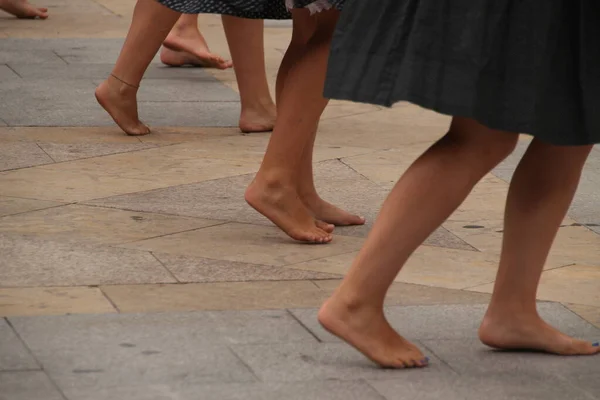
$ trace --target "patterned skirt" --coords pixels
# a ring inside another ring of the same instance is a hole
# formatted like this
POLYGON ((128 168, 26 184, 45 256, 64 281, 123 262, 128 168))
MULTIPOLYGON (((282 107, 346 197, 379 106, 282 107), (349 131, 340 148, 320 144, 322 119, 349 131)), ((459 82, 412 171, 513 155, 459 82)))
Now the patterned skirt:
POLYGON ((290 9, 295 8, 308 8, 312 13, 329 9, 334 7, 340 10, 344 0, 158 0, 158 2, 178 12, 189 14, 214 14, 229 15, 243 18, 256 19, 274 19, 278 20, 287 19, 291 19, 290 9))
POLYGON ((586 145, 600 142, 600 0, 380 0, 374 8, 372 0, 347 0, 333 39, 325 91, 327 97, 389 106, 400 101, 408 101, 445 114, 472 118, 493 129, 531 134, 544 141, 558 145, 586 145))

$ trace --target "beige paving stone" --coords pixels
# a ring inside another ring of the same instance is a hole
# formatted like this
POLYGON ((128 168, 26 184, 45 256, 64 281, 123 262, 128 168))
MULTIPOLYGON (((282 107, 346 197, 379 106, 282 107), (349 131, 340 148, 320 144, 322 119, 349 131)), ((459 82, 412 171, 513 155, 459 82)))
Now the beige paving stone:
POLYGON ((44 209, 64 205, 64 203, 19 198, 15 197, 8 197, 0 196, 0 217, 32 211, 44 209))
POLYGON ((140 140, 135 137, 125 135, 119 128, 115 127, 0 127, 0 138, 4 141, 15 141, 36 142, 62 144, 80 144, 84 143, 93 144, 139 144, 140 140))
POLYGON ((222 225, 126 244, 120 247, 188 256, 204 257, 206 258, 275 266, 281 266, 345 253, 359 249, 362 243, 362 239, 337 235, 332 243, 325 245, 310 245, 298 243, 289 238, 276 227, 235 223, 228 223, 222 225))
MULTIPOLYGON (((546 271, 542 275, 537 295, 537 299, 591 306, 600 307, 600 273, 600 266, 573 265, 546 271)), ((475 291, 485 293, 491 293, 493 289, 493 285, 488 284, 468 289, 475 291)))
POLYGON ((70 144, 58 143, 38 143, 38 146, 56 162, 62 162, 94 157, 130 152, 155 147, 154 145, 142 143, 122 143, 95 143, 91 144, 85 143, 70 144))
POLYGON ((168 283, 176 281, 157 259, 147 252, 77 243, 77 244, 39 239, 25 236, 4 234, 0 232, 0 282, 0 287, 80 286, 88 285, 111 284, 168 283))
POLYGON ((35 287, 33 288, 6 288, 0 289, 0 316, 4 317, 11 316, 27 316, 73 314, 82 313, 115 313, 115 309, 98 288, 90 287, 59 287, 45 288, 35 287))
MULTIPOLYGON (((463 289, 494 281, 497 267, 497 260, 480 252, 442 248, 431 246, 421 246, 409 260, 394 281, 451 289, 463 289)), ((288 266, 297 269, 304 269, 329 273, 346 275, 358 252, 354 252, 304 262, 288 266)))
POLYGON ((258 168, 258 164, 228 161, 210 158, 201 158, 197 151, 187 148, 185 144, 181 144, 95 158, 80 160, 21 170, 0 173, 0 195, 32 198, 46 200, 67 202, 88 200, 116 195, 220 178, 253 172, 258 168))
POLYGON ((405 145, 421 142, 432 143, 443 135, 447 129, 446 119, 439 120, 434 114, 428 112, 419 117, 413 115, 413 107, 408 105, 380 111, 321 121, 317 144, 328 144, 351 143, 355 146, 379 149, 399 148, 405 145))
POLYGON ((30 167, 41 165, 50 164, 55 161, 50 157, 35 143, 6 142, 0 139, 0 171, 4 171, 30 167))
MULTIPOLYGON (((600 266, 600 236, 585 227, 577 225, 567 217, 558 233, 544 269, 551 269, 573 264, 578 264, 600 266)), ((486 219, 467 222, 448 221, 443 225, 448 230, 475 248, 487 254, 500 256, 503 231, 503 220, 486 219)))
MULTIPOLYGON (((187 145, 189 149, 197 152, 200 157, 206 157, 246 162, 259 163, 262 161, 264 155, 270 138, 270 134, 253 134, 249 135, 243 135, 229 136, 202 141, 192 142, 187 145)), ((366 148, 343 146, 316 146, 314 151, 313 158, 314 162, 341 158, 359 154, 372 153, 371 149, 366 148)))
POLYGON ((101 288, 121 312, 131 313, 146 312, 208 310, 238 310, 261 309, 302 308, 319 307, 329 294, 318 287, 311 281, 295 281, 277 282, 270 282, 205 283, 190 284, 156 285, 130 285, 102 286, 101 288))
POLYGON ((452 221, 472 223, 473 221, 484 220, 503 220, 506 198, 508 191, 508 183, 491 174, 487 174, 474 188, 467 198, 448 220, 452 221))
POLYGON ((590 306, 575 304, 566 303, 565 306, 567 306, 570 310, 574 312, 584 319, 591 323, 600 328, 600 306, 594 307, 595 306, 590 306))
POLYGON ((219 282, 275 281, 298 280, 310 280, 333 279, 339 278, 339 275, 296 269, 229 261, 225 260, 216 260, 198 257, 189 257, 169 254, 155 253, 154 255, 162 262, 164 266, 172 272, 179 282, 192 283, 219 282))
POLYGON ((355 103, 347 101, 330 101, 329 105, 326 108, 320 120, 325 120, 343 117, 363 114, 371 112, 383 110, 385 108, 378 106, 369 104, 359 103, 355 103))
MULTIPOLYGON (((413 284, 394 282, 387 293, 386 302, 387 305, 424 305, 447 304, 480 304, 489 302, 490 295, 482 293, 475 293, 463 290, 440 288, 413 284)), ((315 281, 316 285, 330 293, 332 293, 339 285, 342 282, 338 280, 325 280, 321 281, 315 281)))
POLYGON ((101 5, 115 14, 122 16, 130 16, 133 12, 134 7, 137 1, 133 0, 93 0, 97 3, 101 5))
POLYGON ((0 232, 33 236, 55 240, 102 244, 119 244, 215 225, 223 222, 209 220, 131 211, 80 205, 70 205, 63 207, 53 208, 11 216, 0 219, 0 232))
POLYGON ((143 136, 138 138, 141 142, 150 144, 161 145, 169 145, 179 143, 183 143, 199 141, 205 141, 212 138, 222 138, 243 136, 238 128, 227 127, 223 128, 205 127, 151 127, 152 131, 150 135, 143 136))
POLYGON ((430 146, 430 142, 418 142, 420 143, 408 144, 399 148, 385 150, 354 156, 344 158, 343 162, 350 167, 373 182, 389 187, 393 186, 410 165, 430 146))

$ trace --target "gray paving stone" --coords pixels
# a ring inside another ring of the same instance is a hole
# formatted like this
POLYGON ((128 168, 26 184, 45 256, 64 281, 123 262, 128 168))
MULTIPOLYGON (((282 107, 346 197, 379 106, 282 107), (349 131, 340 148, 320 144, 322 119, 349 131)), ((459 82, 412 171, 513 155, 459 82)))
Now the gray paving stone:
POLYGON ((23 80, 4 82, 0 85, 0 117, 12 126, 97 126, 108 119, 105 112, 98 106, 93 96, 94 86, 93 82, 88 80, 71 80, 62 84, 58 84, 53 80, 23 80))
POLYGON ((0 171, 23 168, 46 164, 53 163, 53 159, 48 156, 36 143, 16 142, 0 142, 0 171))
POLYGON ((0 400, 64 400, 64 398, 52 383, 44 372, 38 371, 30 371, 26 372, 0 372, 0 400))
POLYGON ((434 355, 426 354, 430 359, 430 366, 424 369, 400 370, 382 369, 372 363, 361 354, 346 344, 320 343, 290 343, 286 344, 260 345, 248 345, 232 346, 233 350, 253 371, 263 382, 289 382, 296 381, 329 380, 382 379, 393 379, 403 374, 422 375, 430 375, 434 380, 436 375, 441 373, 452 374, 451 370, 434 355))
MULTIPOLYGON (((554 377, 561 376, 565 377, 579 374, 583 371, 599 371, 600 356, 576 357, 559 357, 542 353, 522 352, 508 352, 496 351, 488 348, 475 339, 441 340, 423 340, 424 345, 445 362, 455 371, 461 375, 484 374, 491 374, 511 371, 517 374, 526 374, 530 371, 535 371, 539 373, 554 377)), ((597 340, 594 336, 587 340, 597 340)))
POLYGON ((479 400, 483 399, 496 400, 590 400, 589 396, 584 392, 568 384, 556 380, 556 377, 533 371, 522 373, 513 373, 509 371, 497 373, 487 373, 458 377, 451 375, 441 375, 435 379, 425 376, 398 376, 395 380, 377 381, 368 382, 388 400, 401 400, 415 398, 422 400, 479 400))
POLYGON ((152 144, 142 143, 60 143, 38 142, 37 145, 56 162, 72 161, 78 159, 121 153, 156 147, 152 144))
MULTIPOLYGON (((246 327, 246 333, 241 327, 243 320, 229 321, 232 333, 225 335, 228 322, 218 318, 210 326, 215 329, 212 333, 201 323, 211 321, 210 315, 204 314, 205 318, 196 324, 185 323, 184 316, 178 319, 172 316, 143 316, 125 315, 121 318, 112 315, 45 318, 16 318, 12 320, 33 353, 59 387, 86 390, 123 386, 168 385, 175 387, 182 385, 218 382, 248 382, 255 381, 254 375, 230 350, 226 345, 211 342, 210 338, 224 342, 257 338, 257 331, 252 332, 253 327, 246 327), (164 323, 170 318, 171 324, 164 323), (203 332, 210 336, 207 340, 203 332)), ((254 326, 262 333, 267 332, 266 327, 283 327, 282 331, 292 337, 295 331, 300 332, 299 328, 285 329, 290 325, 274 323, 270 321, 261 321, 263 326, 254 326)), ((281 331, 273 332, 272 336, 282 335, 281 331)))
POLYGON ((9 235, 0 233, 0 268, 2 272, 0 286, 7 287, 40 286, 59 286, 113 284, 162 283, 176 282, 173 278, 155 258, 147 252, 107 247, 100 247, 64 242, 47 241, 19 235, 9 235))
MULTIPOLYGON (((420 340, 431 339, 476 339, 479 326, 488 305, 434 305, 432 306, 394 306, 386 307, 386 315, 392 326, 407 338, 420 340)), ((547 322, 561 330, 568 335, 580 337, 596 337, 600 340, 600 330, 558 303, 538 303, 538 309, 541 315, 547 322)), ((325 342, 336 342, 340 340, 324 330, 318 323, 316 316, 317 311, 312 309, 290 310, 299 320, 321 340, 325 342)))
MULTIPOLYGON (((71 64, 27 64, 9 63, 10 67, 26 80, 31 78, 38 79, 43 76, 46 79, 91 79, 96 81, 105 79, 111 72, 114 64, 110 63, 102 64, 94 63, 83 64, 85 63, 71 64)), ((214 80, 211 75, 201 68, 186 67, 178 68, 169 67, 153 63, 148 69, 144 75, 144 79, 141 86, 145 88, 147 80, 156 79, 185 80, 196 79, 200 80, 210 78, 214 80)), ((10 73, 14 73, 9 69, 10 73)))
MULTIPOLYGON (((37 363, 9 325, 7 324, 6 320, 2 318, 0 321, 0 371, 34 370, 39 368, 37 363)), ((0 387, 3 385, 0 377, 0 387)))
POLYGON ((598 366, 595 369, 587 371, 574 371, 575 373, 564 375, 559 376, 559 378, 587 393, 595 400, 600 400, 600 381, 598 378, 598 366))
POLYGON ((381 396, 367 384, 363 382, 316 381, 314 382, 266 384, 262 383, 234 383, 225 385, 220 384, 180 386, 176 387, 169 385, 151 385, 140 387, 101 388, 93 392, 77 390, 65 389, 65 393, 70 400, 112 400, 117 399, 140 400, 244 400, 349 400, 383 400, 381 396))
POLYGON ((340 279, 339 275, 310 271, 298 270, 262 265, 251 264, 224 260, 215 260, 203 258, 181 256, 163 253, 153 253, 173 274, 180 282, 228 282, 263 281, 308 280, 335 279, 340 279))
MULTIPOLYGON (((66 65, 65 61, 60 58, 55 52, 49 49, 33 49, 26 46, 22 48, 0 48, 0 64, 20 63, 25 64, 32 63, 49 65, 47 64, 66 65)), ((2 39, 3 42, 10 39, 2 39)))
POLYGON ((192 349, 213 344, 255 344, 295 342, 312 343, 316 342, 315 338, 285 310, 266 310, 262 311, 178 312, 142 314, 118 314, 22 317, 9 318, 15 328, 34 353, 41 352, 45 354, 60 353, 63 349, 68 350, 88 346, 104 347, 109 352, 133 354, 141 353, 147 350, 160 350, 165 341, 177 343, 183 347, 188 346, 192 349))
POLYGON ((0 82, 6 81, 9 80, 20 79, 20 76, 16 74, 13 70, 6 65, 0 65, 0 82))
POLYGON ((138 100, 141 102, 166 102, 170 101, 175 102, 239 102, 239 94, 230 88, 214 78, 207 76, 202 77, 182 79, 146 79, 138 92, 138 100))
POLYGON ((163 126, 196 127, 200 126, 207 127, 237 127, 239 118, 240 108, 239 102, 141 102, 139 109, 141 118, 147 123, 152 126, 163 126))

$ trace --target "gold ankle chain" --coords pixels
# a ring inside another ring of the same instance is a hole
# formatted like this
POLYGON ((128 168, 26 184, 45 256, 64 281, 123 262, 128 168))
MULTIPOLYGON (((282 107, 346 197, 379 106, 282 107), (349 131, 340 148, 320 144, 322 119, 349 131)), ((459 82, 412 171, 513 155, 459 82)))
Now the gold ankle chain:
POLYGON ((138 88, 140 87, 129 83, 125 81, 113 74, 111 74, 112 77, 124 84, 133 88, 139 89, 138 88))

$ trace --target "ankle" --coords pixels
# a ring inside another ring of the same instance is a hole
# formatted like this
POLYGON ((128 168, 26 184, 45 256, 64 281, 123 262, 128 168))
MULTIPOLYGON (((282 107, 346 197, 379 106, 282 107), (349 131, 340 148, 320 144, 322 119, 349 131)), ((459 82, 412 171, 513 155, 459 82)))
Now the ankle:
POLYGON ((256 98, 251 101, 243 101, 241 107, 241 114, 251 113, 256 114, 270 114, 276 112, 276 106, 269 94, 268 96, 261 96, 256 98))
POLYGON ((539 316, 535 302, 515 301, 496 301, 492 299, 484 318, 486 320, 491 320, 495 321, 500 320, 504 321, 509 320, 530 320, 533 318, 539 318, 539 316))

